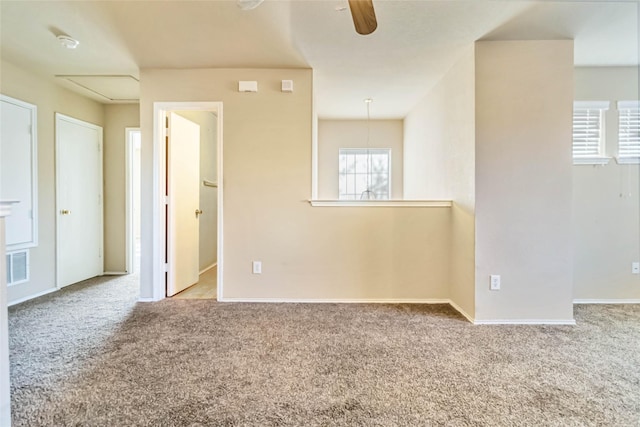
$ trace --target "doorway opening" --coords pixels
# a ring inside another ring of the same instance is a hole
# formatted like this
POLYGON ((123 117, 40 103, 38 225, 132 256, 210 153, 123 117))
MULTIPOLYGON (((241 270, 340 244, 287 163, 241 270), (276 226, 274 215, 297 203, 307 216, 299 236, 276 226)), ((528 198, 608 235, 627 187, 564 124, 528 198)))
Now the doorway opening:
POLYGON ((127 127, 125 130, 126 152, 125 150, 126 164, 126 200, 125 204, 126 218, 126 263, 125 268, 127 274, 139 273, 140 268, 141 229, 140 218, 140 206, 141 208, 140 193, 141 161, 141 132, 139 128, 131 128, 127 127))
POLYGON ((222 102, 176 102, 172 103, 154 103, 154 180, 154 184, 153 261, 154 266, 153 291, 155 300, 173 296, 180 298, 208 298, 221 300, 222 294, 222 222, 222 102))

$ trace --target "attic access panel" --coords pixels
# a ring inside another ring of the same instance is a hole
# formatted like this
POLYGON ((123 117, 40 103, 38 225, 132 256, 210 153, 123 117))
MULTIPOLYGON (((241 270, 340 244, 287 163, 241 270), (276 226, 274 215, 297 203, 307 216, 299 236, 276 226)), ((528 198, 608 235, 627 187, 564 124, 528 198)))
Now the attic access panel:
POLYGON ((135 102, 139 102, 139 98, 140 88, 139 81, 136 77, 129 75, 58 75, 55 77, 68 81, 84 92, 89 92, 93 97, 97 97, 104 101, 118 103, 135 102))

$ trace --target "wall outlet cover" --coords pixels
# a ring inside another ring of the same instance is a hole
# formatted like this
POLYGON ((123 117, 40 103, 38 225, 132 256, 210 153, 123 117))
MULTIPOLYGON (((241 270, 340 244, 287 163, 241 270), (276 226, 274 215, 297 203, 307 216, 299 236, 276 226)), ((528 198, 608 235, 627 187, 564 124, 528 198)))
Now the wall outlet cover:
POLYGON ((252 273, 255 274, 261 274, 262 270, 262 266, 261 261, 253 261, 252 266, 252 273))
POLYGON ((501 280, 500 275, 490 275, 490 290, 500 290, 501 282, 501 280))

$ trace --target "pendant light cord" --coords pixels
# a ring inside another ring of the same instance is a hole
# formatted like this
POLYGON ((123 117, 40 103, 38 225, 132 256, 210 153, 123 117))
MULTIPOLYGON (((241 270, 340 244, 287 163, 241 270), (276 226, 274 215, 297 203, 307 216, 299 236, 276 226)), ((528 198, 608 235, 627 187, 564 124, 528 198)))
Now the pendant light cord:
POLYGON ((370 108, 371 100, 367 104, 367 187, 366 191, 369 192, 371 191, 371 173, 370 169, 371 165, 370 142, 370 108))
POLYGON ((373 99, 369 98, 364 100, 367 106, 367 137, 366 141, 367 163, 367 185, 366 190, 361 193, 360 198, 362 200, 368 200, 375 199, 375 195, 371 189, 371 164, 370 141, 370 105, 373 99))

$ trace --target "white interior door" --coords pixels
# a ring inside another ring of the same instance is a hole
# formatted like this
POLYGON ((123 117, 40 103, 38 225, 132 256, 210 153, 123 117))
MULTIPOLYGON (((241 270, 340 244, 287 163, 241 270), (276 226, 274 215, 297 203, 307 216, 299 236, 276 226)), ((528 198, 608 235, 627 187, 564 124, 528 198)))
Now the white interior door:
POLYGON ((57 268, 58 286, 62 287, 103 274, 102 246, 103 242, 102 177, 102 128, 98 126, 56 113, 56 151, 57 239, 57 268))
POLYGON ((169 248, 169 268, 167 286, 167 296, 171 296, 198 282, 199 276, 199 213, 200 157, 200 126, 174 113, 169 113, 168 175, 169 185, 169 208, 168 212, 169 238, 167 243, 169 248))

